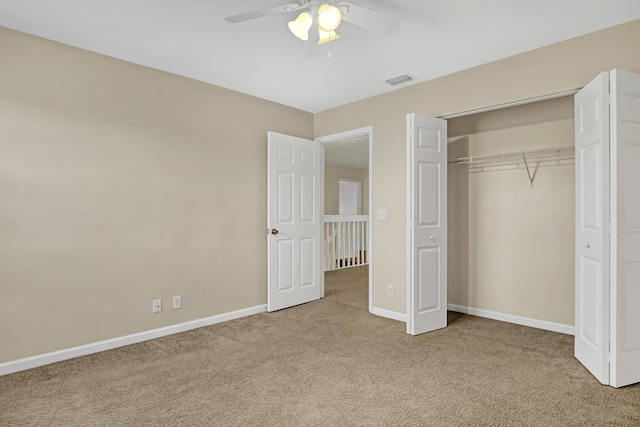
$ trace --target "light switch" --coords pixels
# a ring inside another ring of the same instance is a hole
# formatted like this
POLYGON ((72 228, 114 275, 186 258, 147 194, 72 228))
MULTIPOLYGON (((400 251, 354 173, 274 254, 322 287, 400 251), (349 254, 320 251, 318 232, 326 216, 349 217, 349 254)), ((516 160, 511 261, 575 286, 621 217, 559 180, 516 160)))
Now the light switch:
POLYGON ((384 209, 378 209, 377 212, 377 220, 386 220, 386 210, 384 209))

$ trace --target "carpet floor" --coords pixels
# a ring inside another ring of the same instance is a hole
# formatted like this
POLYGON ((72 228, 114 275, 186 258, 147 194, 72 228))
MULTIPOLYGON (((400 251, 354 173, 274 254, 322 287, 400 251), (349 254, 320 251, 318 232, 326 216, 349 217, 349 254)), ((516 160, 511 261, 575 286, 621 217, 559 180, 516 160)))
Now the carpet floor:
POLYGON ((369 265, 358 266, 342 269, 328 271, 324 273, 325 277, 324 283, 325 287, 325 299, 331 300, 367 310, 369 306, 369 300, 368 296, 369 292, 369 265))
POLYGON ((261 314, 0 377, 0 426, 431 426, 640 426, 640 384, 619 389, 600 385, 573 357, 573 337, 472 316, 450 313, 448 328, 415 337, 405 335, 405 324, 372 315, 363 309, 325 299, 277 312, 261 314))

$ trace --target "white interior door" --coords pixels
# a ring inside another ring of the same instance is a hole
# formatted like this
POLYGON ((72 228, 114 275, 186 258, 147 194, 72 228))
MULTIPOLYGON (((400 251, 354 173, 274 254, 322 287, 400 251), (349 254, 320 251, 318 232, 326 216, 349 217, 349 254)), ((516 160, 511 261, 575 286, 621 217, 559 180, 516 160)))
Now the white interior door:
POLYGON ((610 385, 618 387, 640 382, 640 193, 638 187, 640 183, 640 75, 623 71, 615 70, 610 74, 611 90, 611 212, 612 220, 611 249, 611 356, 610 385))
POLYGON ((339 215, 362 215, 362 181, 345 179, 339 179, 339 210, 338 208, 339 215))
POLYGON ((446 327, 447 322, 447 120, 411 114, 407 116, 408 193, 408 300, 407 333, 415 335, 446 327))
POLYGON ((575 297, 575 357, 603 384, 609 384, 609 365, 608 356, 609 334, 609 241, 608 237, 609 215, 608 203, 609 197, 609 152, 608 73, 602 73, 575 95, 575 165, 576 181, 575 278, 576 282, 575 297))
POLYGON ((268 239, 268 296, 267 307, 268 311, 274 311, 315 300, 320 298, 323 284, 322 253, 323 172, 322 168, 324 148, 321 143, 268 131, 268 205, 267 209, 268 239))

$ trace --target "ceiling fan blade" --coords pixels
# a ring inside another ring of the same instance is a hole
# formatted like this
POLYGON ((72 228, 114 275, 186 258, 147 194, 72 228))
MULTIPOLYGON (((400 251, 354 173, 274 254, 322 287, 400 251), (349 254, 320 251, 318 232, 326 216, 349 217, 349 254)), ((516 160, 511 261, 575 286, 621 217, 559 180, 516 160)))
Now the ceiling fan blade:
POLYGON ((313 26, 309 31, 309 39, 305 42, 303 52, 303 57, 308 57, 313 56, 320 53, 321 48, 318 43, 319 39, 319 33, 317 27, 313 26))
POLYGON ((269 15, 291 12, 296 11, 305 7, 299 3, 291 3, 283 5, 264 9, 256 10, 235 15, 223 18, 228 22, 231 23, 236 23, 245 21, 269 15))
POLYGON ((341 2, 337 4, 344 11, 343 20, 374 32, 382 33, 388 35, 394 35, 400 24, 400 20, 391 16, 358 5, 350 2, 341 2))

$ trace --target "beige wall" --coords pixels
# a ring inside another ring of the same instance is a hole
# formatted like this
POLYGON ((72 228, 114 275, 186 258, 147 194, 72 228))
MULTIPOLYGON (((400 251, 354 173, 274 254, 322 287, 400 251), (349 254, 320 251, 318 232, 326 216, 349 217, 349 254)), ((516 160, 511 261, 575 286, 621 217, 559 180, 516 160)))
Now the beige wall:
POLYGON ((266 132, 270 130, 312 139, 312 114, 213 86, 0 28, 0 346, 0 363, 255 306, 266 302, 266 132), (161 314, 151 314, 151 302, 160 297, 165 303, 161 314), (170 308, 173 295, 183 296, 183 309, 174 311, 170 308))
MULTIPOLYGON (((315 114, 314 119, 316 137, 372 125, 374 138, 373 157, 373 190, 374 210, 383 208, 387 210, 387 220, 373 222, 374 262, 374 306, 402 313, 406 313, 406 151, 405 120, 408 113, 440 116, 497 104, 580 88, 602 71, 617 68, 640 73, 640 55, 635 55, 640 37, 640 19, 630 23, 453 74, 354 103, 315 114), (386 296, 386 284, 394 284, 396 291, 393 297, 386 296)), ((565 318, 557 315, 549 316, 547 312, 528 312, 526 297, 522 298, 515 312, 527 311, 530 317, 545 320, 565 322, 565 318)))
MULTIPOLYGON (((570 325, 574 324, 574 165, 570 162, 555 164, 545 163, 536 171, 536 163, 530 160, 531 174, 535 173, 533 186, 524 167, 507 166, 481 171, 468 168, 464 165, 450 165, 448 174, 449 226, 448 301, 452 304, 570 325)), ((450 120, 448 124, 450 159, 488 154, 500 154, 540 148, 570 146, 574 145, 573 96, 560 99, 450 120)))
POLYGON ((357 180, 362 181, 362 215, 368 215, 369 195, 369 170, 365 169, 353 168, 327 164, 325 167, 325 189, 325 199, 324 206, 325 210, 324 215, 339 215, 339 180, 344 179, 357 180))

